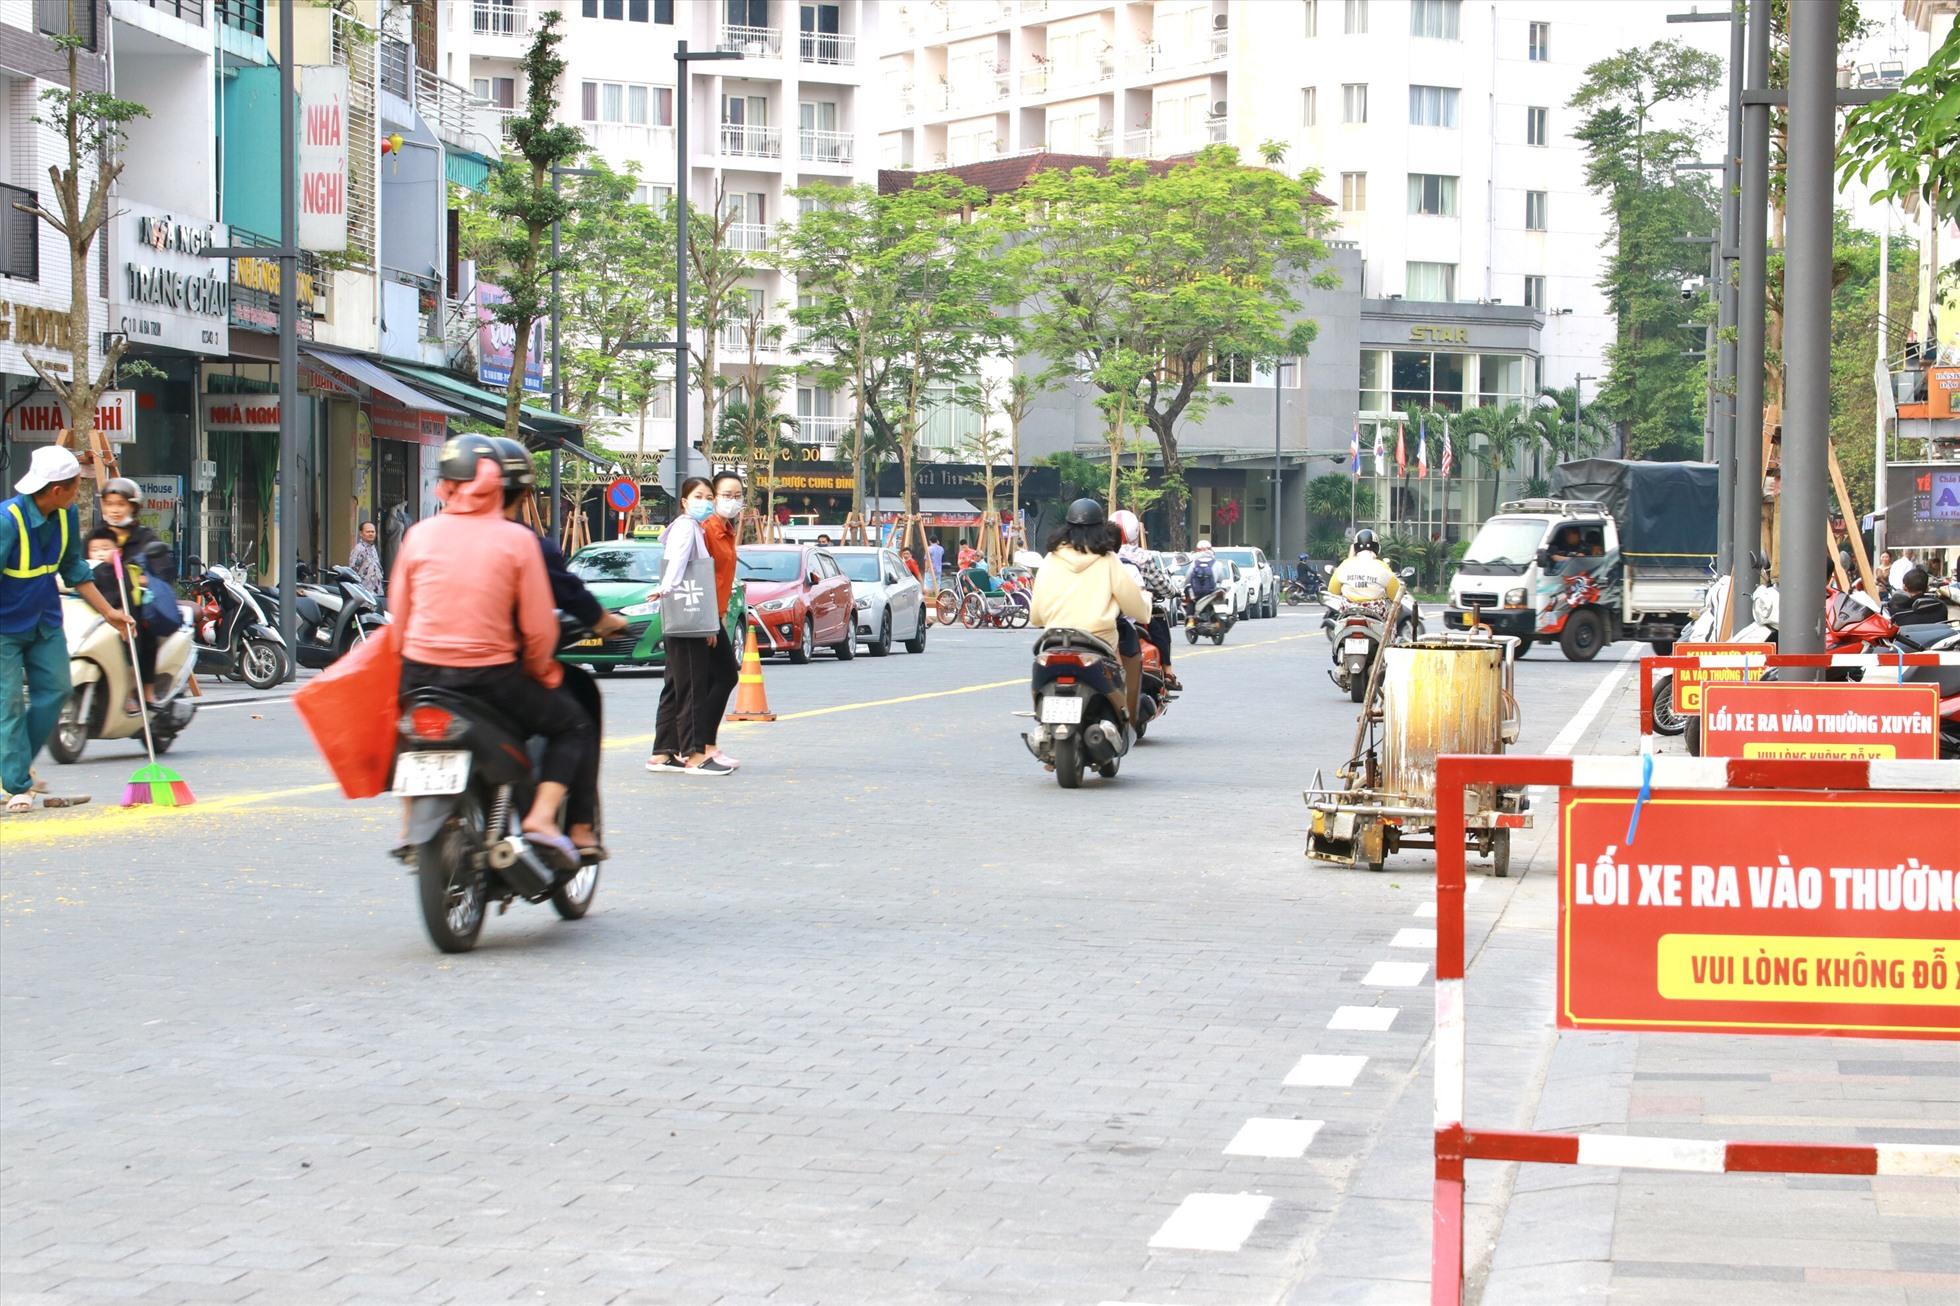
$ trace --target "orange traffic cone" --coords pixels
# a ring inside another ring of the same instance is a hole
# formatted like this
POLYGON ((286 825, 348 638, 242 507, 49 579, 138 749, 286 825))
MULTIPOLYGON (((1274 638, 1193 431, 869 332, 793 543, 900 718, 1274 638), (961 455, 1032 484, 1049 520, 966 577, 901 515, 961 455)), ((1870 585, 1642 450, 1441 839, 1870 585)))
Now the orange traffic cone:
POLYGON ((726 719, 730 721, 773 721, 778 719, 768 706, 758 648, 760 637, 756 631, 749 629, 745 654, 740 673, 733 711, 728 713, 726 719))

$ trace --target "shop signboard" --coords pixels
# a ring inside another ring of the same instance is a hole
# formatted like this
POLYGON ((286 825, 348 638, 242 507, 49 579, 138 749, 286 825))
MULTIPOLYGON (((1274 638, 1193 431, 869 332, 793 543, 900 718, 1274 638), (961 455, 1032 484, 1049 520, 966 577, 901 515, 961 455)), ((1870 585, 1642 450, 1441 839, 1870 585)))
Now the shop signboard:
POLYGON ((440 446, 446 438, 446 419, 444 415, 415 412, 402 406, 377 400, 371 402, 368 409, 373 436, 408 443, 440 446))
POLYGON ((1766 681, 1749 684, 1710 684, 1702 687, 1702 756, 1719 757, 1802 759, 1936 759, 1939 754, 1939 686, 1934 683, 1803 683, 1766 681))
POLYGON ((1886 544, 1897 547, 1928 548, 1960 546, 1960 463, 1893 463, 1887 467, 1887 508, 1885 534, 1886 544))
MULTIPOLYGON (((273 335, 279 328, 279 300, 282 276, 278 258, 240 257, 231 259, 230 322, 233 327, 273 335)), ((307 260, 302 258, 297 276, 299 292, 297 319, 298 333, 301 339, 313 339, 313 308, 316 292, 315 276, 307 260)))
MULTIPOLYGON (((68 424, 60 403, 51 391, 37 390, 15 408, 9 419, 9 434, 14 441, 25 444, 52 444, 68 424)), ((130 390, 110 390, 99 396, 94 428, 102 432, 111 444, 134 444, 137 437, 136 425, 137 405, 135 392, 130 390)))
POLYGON ((160 346, 196 353, 222 355, 229 352, 230 287, 224 267, 207 252, 230 242, 229 226, 203 219, 181 217, 135 200, 117 199, 112 223, 111 256, 116 268, 111 280, 111 315, 132 346, 160 346))
MULTIPOLYGON (((484 385, 507 388, 515 360, 515 327, 495 320, 493 306, 508 301, 509 295, 500 287, 480 282, 476 288, 475 300, 479 322, 478 345, 478 378, 484 385)), ((544 321, 533 323, 524 369, 523 390, 536 393, 544 392, 542 360, 544 321)))
POLYGON ((303 67, 299 98, 300 128, 296 162, 299 193, 298 238, 301 249, 338 252, 345 249, 348 239, 348 211, 347 206, 349 77, 346 66, 318 65, 303 67))
POLYGON ((204 430, 208 432, 277 432, 280 428, 280 399, 276 393, 261 394, 207 394, 200 396, 201 417, 204 430))
MULTIPOLYGON (((773 475, 758 469, 755 478, 759 486, 772 486, 781 493, 851 494, 856 476, 851 465, 835 461, 785 457, 777 466, 773 475)), ((921 463, 914 467, 914 485, 921 498, 957 498, 979 503, 984 499, 983 468, 971 463, 921 463)), ((1024 467, 1020 496, 1024 503, 1060 496, 1059 472, 1050 466, 1024 467)), ((867 484, 867 492, 882 498, 895 498, 903 492, 902 469, 896 466, 880 467, 876 486, 867 484)), ((996 468, 995 498, 1004 513, 1008 502, 1006 463, 996 468)))
POLYGON ((178 535, 183 499, 183 478, 177 475, 135 476, 143 498, 138 514, 139 522, 153 531, 174 549, 181 547, 178 535))
MULTIPOLYGON (((1701 709, 1701 691, 1704 683, 1729 682, 1741 683, 1761 680, 1765 665, 1758 663, 1744 666, 1679 668, 1672 678, 1673 709, 1677 713, 1697 714, 1701 709)), ((1738 642, 1683 642, 1675 645, 1672 655, 1682 657, 1709 654, 1745 655, 1745 660, 1749 657, 1765 657, 1777 651, 1771 644, 1738 642)))

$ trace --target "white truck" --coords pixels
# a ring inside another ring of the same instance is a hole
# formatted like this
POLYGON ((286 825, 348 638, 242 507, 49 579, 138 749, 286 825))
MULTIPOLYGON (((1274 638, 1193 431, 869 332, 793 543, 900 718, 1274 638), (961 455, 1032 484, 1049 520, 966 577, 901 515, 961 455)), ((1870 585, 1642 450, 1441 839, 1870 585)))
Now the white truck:
POLYGON ((1623 639, 1648 641, 1664 655, 1701 605, 1713 578, 1718 514, 1715 465, 1585 458, 1557 467, 1551 497, 1506 502, 1478 531, 1451 581, 1445 627, 1481 626, 1521 639, 1521 652, 1535 642, 1557 642, 1568 660, 1589 661, 1607 644, 1623 639))

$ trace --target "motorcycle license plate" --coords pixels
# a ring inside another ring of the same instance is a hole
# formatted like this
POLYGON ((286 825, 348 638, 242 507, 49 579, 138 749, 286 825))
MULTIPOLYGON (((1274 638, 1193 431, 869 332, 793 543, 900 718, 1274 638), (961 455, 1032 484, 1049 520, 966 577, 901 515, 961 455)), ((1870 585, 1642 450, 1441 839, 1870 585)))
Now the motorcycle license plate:
POLYGON ((1344 646, 1345 653, 1353 655, 1365 655, 1370 651, 1371 643, 1367 638, 1353 637, 1346 640, 1344 646))
POLYGON ((1040 710, 1040 720, 1045 724, 1078 724, 1082 721, 1084 699, 1076 697, 1050 697, 1042 700, 1040 710))
POLYGON ((398 758, 393 787, 395 794, 411 797, 460 793, 465 788, 470 768, 470 754, 465 751, 427 751, 404 753, 398 758))

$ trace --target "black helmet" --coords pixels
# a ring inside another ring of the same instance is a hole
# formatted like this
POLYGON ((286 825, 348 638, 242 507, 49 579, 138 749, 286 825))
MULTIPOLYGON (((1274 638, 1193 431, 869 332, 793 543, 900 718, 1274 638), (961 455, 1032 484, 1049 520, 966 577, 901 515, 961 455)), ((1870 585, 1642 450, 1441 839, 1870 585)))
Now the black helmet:
POLYGON ((1099 502, 1091 498, 1081 498, 1070 503, 1066 513, 1065 523, 1072 526, 1081 525, 1092 526, 1104 524, 1105 520, 1104 510, 1099 502))
POLYGON ((144 494, 137 482, 127 477, 116 477, 109 480, 102 488, 101 495, 116 494, 129 500, 133 503, 141 503, 144 494))
POLYGON ((1358 554, 1365 551, 1376 554, 1379 558, 1379 542, 1376 534, 1373 530, 1364 528, 1356 533, 1353 541, 1352 554, 1358 554))
POLYGON ((490 438, 503 471, 504 489, 507 500, 536 490, 536 471, 529 452, 521 442, 510 437, 499 436, 490 438))
POLYGON ((491 437, 478 433, 463 433, 450 438, 442 447, 438 473, 442 479, 468 483, 476 478, 479 461, 487 458, 502 464, 502 458, 491 437))

